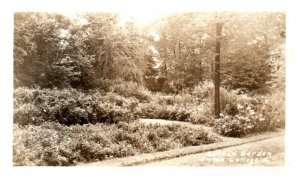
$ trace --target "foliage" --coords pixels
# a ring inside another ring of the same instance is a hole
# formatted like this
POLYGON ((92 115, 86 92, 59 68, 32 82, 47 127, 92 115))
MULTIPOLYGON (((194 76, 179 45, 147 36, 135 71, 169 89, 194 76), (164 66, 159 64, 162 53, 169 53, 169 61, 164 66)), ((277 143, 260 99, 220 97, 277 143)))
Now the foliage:
MULTIPOLYGON (((154 23, 142 29, 137 27, 133 20, 129 20, 120 26, 121 16, 114 13, 86 13, 77 14, 76 18, 71 18, 62 14, 52 13, 15 13, 14 50, 14 87, 25 86, 30 87, 39 86, 43 88, 64 87, 71 87, 79 89, 105 88, 106 82, 118 79, 146 84, 149 89, 156 91, 164 91, 170 93, 177 93, 183 89, 192 87, 204 81, 211 79, 214 68, 213 63, 215 54, 214 41, 214 31, 215 13, 190 13, 170 14, 160 18, 154 23), (148 32, 155 32, 160 39, 152 39, 148 32)), ((282 43, 282 34, 285 30, 285 16, 282 12, 260 13, 246 13, 222 12, 222 18, 226 21, 223 26, 223 37, 221 45, 221 63, 223 86, 232 89, 239 89, 249 92, 267 92, 266 83, 271 82, 275 86, 277 79, 282 82, 284 69, 282 55, 275 52, 277 47, 282 43), (281 63, 275 66, 282 66, 280 71, 267 61, 273 57, 281 63)))
POLYGON ((239 118, 240 117, 228 117, 227 115, 227 117, 215 120, 215 131, 220 134, 225 136, 236 137, 240 137, 245 135, 246 134, 250 133, 252 127, 253 127, 249 120, 243 117, 239 118))
POLYGON ((64 125, 80 124, 95 123, 100 122, 117 123, 121 121, 130 121, 136 119, 137 117, 135 110, 139 102, 134 98, 127 98, 111 93, 104 95, 97 92, 86 93, 80 92, 74 89, 55 90, 43 89, 42 90, 38 89, 32 90, 25 88, 19 88, 14 91, 14 123, 17 123, 21 125, 26 125, 33 124, 38 125, 43 121, 57 121, 64 125))
MULTIPOLYGON (((152 55, 152 60, 154 60, 156 69, 152 69, 152 73, 158 77, 163 77, 163 86, 159 88, 162 91, 174 93, 186 88, 191 88, 199 83, 213 78, 215 50, 215 38, 214 33, 215 31, 216 13, 200 13, 184 13, 170 14, 157 20, 151 27, 159 35, 160 39, 152 41, 154 47, 157 52, 152 55)), ((272 68, 268 62, 271 50, 281 42, 282 32, 285 31, 285 16, 282 12, 258 13, 219 12, 222 18, 218 21, 224 22, 221 43, 221 75, 224 86, 231 89, 242 89, 243 91, 264 93, 268 91, 265 87, 267 82, 271 80, 271 72, 272 68)))
POLYGON ((187 92, 181 92, 180 94, 174 95, 169 95, 158 93, 152 94, 150 102, 142 103, 138 106, 140 109, 140 115, 141 117, 150 118, 165 119, 183 121, 189 121, 190 116, 191 112, 197 105, 201 103, 201 101, 197 98, 196 98, 191 94, 187 92))
POLYGON ((264 13, 266 12, 256 13, 230 13, 229 11, 228 15, 223 15, 227 21, 224 25, 223 34, 229 37, 223 39, 221 53, 221 68, 223 68, 223 85, 232 89, 241 89, 246 92, 263 93, 268 92, 267 86, 267 82, 271 80, 272 68, 268 61, 272 48, 282 42, 281 32, 285 30, 285 17, 284 13, 278 12, 264 13))
POLYGON ((269 64, 271 65, 272 69, 272 78, 270 82, 268 82, 272 89, 283 91, 285 90, 285 68, 286 70, 285 63, 285 44, 279 44, 279 45, 274 48, 274 49, 270 51, 270 55, 269 64))
POLYGON ((153 26, 160 37, 159 41, 154 41, 153 45, 157 51, 156 60, 159 72, 158 74, 164 79, 164 83, 160 90, 170 93, 171 92, 175 93, 185 88, 192 87, 202 81, 210 78, 210 62, 213 58, 213 53, 208 49, 211 49, 211 41, 207 39, 207 33, 209 28, 204 27, 209 20, 207 15, 199 13, 183 13, 179 14, 171 14, 161 18, 159 23, 153 26))
POLYGON ((37 126, 29 125, 24 127, 14 124, 14 136, 13 157, 14 165, 22 166, 25 165, 43 165, 52 166, 61 165, 65 166, 91 162, 112 158, 123 157, 145 153, 161 151, 181 147, 196 145, 213 143, 217 139, 209 136, 207 132, 201 129, 193 129, 178 125, 169 125, 165 126, 155 125, 142 125, 139 123, 122 123, 115 125, 110 125, 98 124, 92 125, 90 124, 81 126, 77 125, 69 127, 63 126, 57 123, 51 123, 47 122, 37 126))
POLYGON ((269 57, 267 54, 268 49, 256 46, 246 46, 236 51, 239 55, 235 53, 227 56, 227 62, 223 72, 224 76, 223 81, 224 86, 226 86, 231 89, 239 89, 243 90, 247 92, 256 91, 265 92, 264 88, 266 87, 266 83, 271 80, 271 66, 266 62, 269 57))
POLYGON ((172 120, 183 121, 188 121, 189 119, 190 113, 189 109, 186 108, 188 107, 177 107, 180 105, 159 105, 152 103, 141 104, 141 112, 140 116, 145 118, 162 119, 172 120))
POLYGON ((142 37, 134 24, 128 24, 122 28, 117 25, 119 19, 117 14, 109 13, 93 13, 78 15, 77 19, 70 18, 61 14, 33 13, 15 13, 14 52, 14 87, 25 86, 30 87, 39 86, 43 88, 50 88, 57 87, 59 88, 68 87, 88 89, 93 88, 97 88, 99 84, 98 80, 107 79, 112 80, 118 78, 128 81, 142 82, 143 73, 146 67, 143 62, 144 59, 143 52, 146 45, 140 41, 142 37), (82 24, 79 20, 85 20, 86 22, 82 24))
POLYGON ((191 111, 188 122, 189 121, 196 124, 209 124, 213 117, 213 103, 211 102, 204 102, 197 106, 191 109, 191 111))
POLYGON ((137 83, 135 82, 130 81, 128 82, 124 82, 113 84, 113 85, 109 87, 109 91, 128 98, 131 97, 133 97, 137 99, 142 102, 146 102, 150 100, 151 98, 151 94, 148 90, 137 83))
POLYGON ((110 79, 120 78, 126 81, 133 81, 141 83, 144 71, 146 67, 144 60, 145 43, 142 42, 142 36, 134 23, 130 22, 127 23, 123 26, 119 26, 118 23, 120 19, 117 14, 111 13, 89 13, 82 16, 89 22, 85 26, 85 31, 89 33, 87 37, 85 37, 84 44, 86 47, 86 53, 89 55, 95 55, 95 60, 93 66, 95 71, 93 80, 97 82, 97 80, 102 78, 106 79, 110 79))
POLYGON ((277 92, 270 95, 253 98, 250 102, 243 104, 244 105, 237 104, 234 114, 232 113, 222 114, 221 118, 216 120, 214 128, 219 133, 226 136, 236 137, 240 137, 251 133, 255 133, 275 130, 277 128, 285 126, 285 118, 284 97, 283 92, 277 92))
POLYGON ((258 127, 259 131, 269 130, 271 128, 284 128, 285 126, 285 92, 281 90, 277 90, 272 93, 262 97, 258 98, 258 105, 261 106, 257 108, 257 112, 263 115, 264 119, 260 124, 261 126, 258 127), (267 126, 265 128, 265 125, 269 125, 267 126))
POLYGON ((72 165, 112 158, 129 156, 144 153, 162 151, 180 147, 212 143, 216 141, 203 129, 193 129, 178 125, 144 125, 133 121, 140 117, 187 121, 198 124, 214 124, 214 131, 225 136, 240 137, 253 133, 275 130, 279 127, 285 127, 285 94, 285 56, 283 31, 285 34, 285 15, 279 12, 245 13, 223 12, 219 13, 224 20, 221 42, 221 70, 222 86, 220 90, 222 115, 220 119, 213 119, 214 99, 213 79, 215 51, 215 38, 214 34, 216 18, 214 13, 189 13, 171 14, 161 18, 141 30, 131 19, 120 26, 121 17, 114 13, 80 13, 74 18, 55 13, 15 13, 14 32, 14 161, 15 165, 72 165), (150 31, 158 34, 158 39, 151 39, 150 31))
POLYGON ((62 16, 57 14, 37 13, 16 13, 14 22, 15 26, 14 37, 14 80, 15 86, 27 86, 38 85, 44 87, 49 87, 55 85, 59 87, 66 86, 68 81, 69 81, 75 76, 77 72, 73 70, 72 64, 64 65, 58 65, 66 62, 63 48, 60 44, 62 39, 60 36, 60 31, 68 28, 71 22, 62 16))

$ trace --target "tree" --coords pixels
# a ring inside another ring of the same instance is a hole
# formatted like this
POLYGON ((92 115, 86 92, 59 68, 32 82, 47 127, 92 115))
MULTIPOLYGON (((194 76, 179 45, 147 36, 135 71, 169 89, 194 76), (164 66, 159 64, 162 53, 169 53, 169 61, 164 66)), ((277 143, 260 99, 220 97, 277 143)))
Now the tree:
POLYGON ((280 35, 284 27, 285 27, 284 14, 280 12, 275 12, 267 13, 263 12, 261 13, 231 13, 223 29, 223 35, 231 36, 223 39, 222 42, 223 48, 222 52, 224 68, 221 70, 222 78, 222 85, 230 89, 238 89, 244 92, 259 93, 265 93, 268 89, 268 83, 271 79, 272 66, 267 62, 270 57, 270 52, 274 46, 277 46, 280 41, 280 35))
POLYGON ((64 86, 68 78, 66 76, 62 75, 60 69, 65 67, 56 66, 64 57, 64 50, 62 46, 61 30, 67 29, 70 23, 69 21, 62 16, 58 14, 34 13, 15 13, 14 50, 14 86, 31 86, 38 85, 42 87, 64 86))
POLYGON ((87 27, 88 37, 85 42, 87 49, 87 53, 95 56, 95 60, 94 67, 97 72, 95 75, 95 79, 111 79, 120 78, 131 81, 142 82, 143 73, 147 67, 144 61, 146 47, 142 40, 142 36, 139 32, 134 23, 129 21, 123 26, 117 26, 118 18, 117 14, 105 13, 90 13, 85 15, 85 17, 88 21, 87 27))
POLYGON ((153 45, 158 52, 158 58, 161 63, 159 69, 165 80, 163 89, 168 92, 177 92, 186 88, 190 88, 199 83, 210 78, 210 74, 209 71, 211 62, 213 58, 213 53, 210 51, 213 46, 213 42, 207 34, 207 30, 210 30, 209 23, 209 17, 201 13, 183 13, 181 14, 170 14, 157 20, 151 28, 158 34, 160 39, 156 41, 153 41, 153 45))
POLYGON ((143 82, 143 76, 147 66, 144 61, 146 46, 142 39, 141 34, 133 22, 129 22, 123 27, 117 25, 119 19, 117 14, 109 13, 91 13, 78 15, 74 18, 70 18, 60 14, 34 13, 15 13, 15 20, 14 47, 14 86, 39 86, 43 88, 48 88, 59 87, 57 88, 70 87, 87 89, 101 87, 101 80, 105 79, 109 80, 120 79, 128 81, 143 82), (79 19, 84 19, 86 23, 80 23, 79 19))
POLYGON ((216 52, 215 61, 215 65, 214 72, 215 70, 214 83, 214 87, 215 93, 214 97, 215 111, 215 117, 219 118, 220 116, 221 111, 220 108, 220 57, 221 51, 220 53, 221 48, 221 44, 220 39, 221 41, 221 35, 223 23, 219 21, 216 24, 216 52))

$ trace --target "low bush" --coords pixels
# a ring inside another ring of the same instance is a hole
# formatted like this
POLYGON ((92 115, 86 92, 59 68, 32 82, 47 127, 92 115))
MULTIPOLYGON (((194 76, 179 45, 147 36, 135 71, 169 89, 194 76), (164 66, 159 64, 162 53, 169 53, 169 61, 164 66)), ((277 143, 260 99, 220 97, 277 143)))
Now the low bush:
MULTIPOLYGON (((191 114, 193 112, 194 112, 194 116, 196 116, 194 111, 200 107, 206 105, 206 102, 202 102, 200 99, 189 93, 185 92, 181 92, 180 94, 174 95, 171 94, 167 95, 159 93, 156 93, 152 95, 152 99, 148 102, 146 103, 142 103, 138 106, 140 110, 140 116, 146 118, 174 120, 183 121, 191 121, 191 114)), ((207 109, 203 109, 203 111, 202 115, 207 114, 207 109)), ((192 121, 197 121, 195 118, 192 121)))
POLYGON ((143 87, 134 82, 124 82, 116 84, 115 84, 109 87, 109 91, 123 96, 127 98, 129 97, 133 97, 137 99, 142 102, 146 102, 150 100, 151 98, 151 92, 143 87))
POLYGON ((143 153, 147 153, 161 151, 188 146, 212 143, 219 139, 210 136, 207 132, 202 129, 194 129, 178 125, 146 125, 135 122, 130 124, 121 122, 121 123, 114 125, 97 124, 75 125, 69 127, 61 125, 57 123, 47 122, 36 126, 32 125, 24 126, 14 125, 13 158, 14 165, 20 166, 25 165, 36 165, 49 166, 62 165, 64 166, 97 161, 112 158, 129 156, 143 153))
POLYGON ((260 106, 256 107, 256 113, 260 113, 258 114, 263 117, 262 118, 260 122, 260 124, 257 128, 262 131, 267 130, 271 130, 274 128, 284 128, 285 126, 285 96, 283 91, 275 91, 271 94, 265 95, 266 96, 261 96, 258 98, 254 99, 256 103, 260 106))
POLYGON ((225 117, 218 119, 215 120, 215 123, 214 130, 218 133, 225 136, 236 137, 241 137, 251 132, 254 126, 249 118, 240 116, 225 116, 225 117))
POLYGON ((213 98, 214 92, 214 87, 213 83, 208 81, 205 81, 199 84, 200 85, 195 86, 191 93, 194 96, 202 100, 211 99, 213 98))
MULTIPOLYGON (((234 108, 234 114, 230 114, 227 110, 227 114, 222 114, 221 118, 216 120, 214 128, 217 133, 227 136, 236 137, 240 137, 246 135, 250 133, 256 133, 268 131, 273 131, 277 128, 284 128, 285 124, 284 96, 284 92, 276 92, 270 95, 255 97, 248 103, 244 105, 237 104, 234 108)), ((232 103, 232 108, 234 105, 232 103)))
POLYGON ((33 124, 37 125, 44 121, 57 121, 62 124, 68 125, 94 123, 100 122, 115 123, 122 121, 130 122, 138 117, 135 110, 139 102, 134 98, 126 98, 112 93, 102 94, 97 92, 85 93, 77 91, 74 89, 52 90, 46 89, 41 89, 29 90, 25 88, 17 88, 14 93, 14 122, 23 125, 33 124))
POLYGON ((145 104, 141 104, 140 107, 141 112, 140 116, 144 118, 161 119, 171 120, 184 121, 189 121, 190 113, 190 109, 187 107, 186 107, 179 105, 161 105, 153 103, 143 103, 145 104))

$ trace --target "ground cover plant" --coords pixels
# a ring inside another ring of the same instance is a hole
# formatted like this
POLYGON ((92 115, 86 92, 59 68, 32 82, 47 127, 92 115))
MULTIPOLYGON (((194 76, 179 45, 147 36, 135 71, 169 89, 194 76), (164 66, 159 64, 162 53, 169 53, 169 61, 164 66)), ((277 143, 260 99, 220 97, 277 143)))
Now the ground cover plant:
POLYGON ((14 125, 14 165, 38 165, 47 166, 64 165, 64 166, 97 161, 112 158, 131 156, 143 153, 148 153, 167 150, 171 149, 198 145, 209 144, 220 140, 216 137, 210 136, 208 132, 202 129, 194 129, 176 124, 167 126, 153 125, 142 125, 138 122, 128 123, 121 123, 113 125, 100 123, 95 124, 75 125, 69 127, 53 122, 46 122, 39 125, 40 126, 30 125, 24 126, 14 125))
POLYGON ((102 122, 113 123, 117 123, 121 121, 132 121, 137 118, 135 109, 138 103, 137 99, 133 97, 128 98, 112 93, 102 94, 98 92, 85 93, 72 89, 56 90, 19 88, 14 91, 14 123, 21 125, 30 125, 28 124, 38 125, 42 122, 47 121, 55 121, 65 125, 82 124, 102 122))

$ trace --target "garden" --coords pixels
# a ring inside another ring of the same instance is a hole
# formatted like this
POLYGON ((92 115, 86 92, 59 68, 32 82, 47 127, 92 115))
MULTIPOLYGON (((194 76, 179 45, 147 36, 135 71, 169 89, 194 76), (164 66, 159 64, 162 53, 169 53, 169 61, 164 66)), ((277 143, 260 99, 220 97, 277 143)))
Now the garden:
POLYGON ((279 12, 267 13, 240 13, 225 12, 221 17, 229 20, 223 27, 223 34, 234 35, 221 41, 221 76, 219 89, 220 113, 216 114, 216 97, 215 54, 215 38, 209 35, 213 30, 216 20, 215 16, 208 13, 178 13, 158 18, 163 21, 161 24, 151 23, 151 29, 155 29, 155 34, 148 27, 140 28, 129 19, 125 25, 120 25, 121 16, 113 13, 92 13, 78 14, 76 19, 61 14, 51 13, 15 13, 14 52, 13 131, 13 162, 15 166, 68 166, 142 154, 163 151, 190 146, 196 146, 220 142, 222 139, 211 133, 229 137, 241 138, 285 127, 285 60, 284 43, 285 15, 279 12), (203 127, 195 128, 175 123, 171 125, 143 124, 139 119, 159 119, 188 122, 194 125, 213 127, 213 131, 208 131, 203 127), (84 23, 77 20, 85 20, 84 23))

